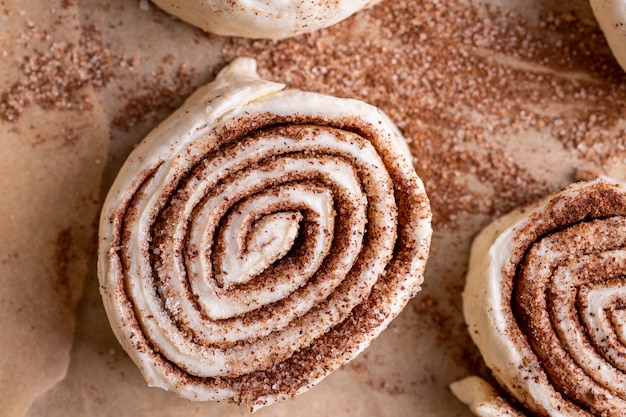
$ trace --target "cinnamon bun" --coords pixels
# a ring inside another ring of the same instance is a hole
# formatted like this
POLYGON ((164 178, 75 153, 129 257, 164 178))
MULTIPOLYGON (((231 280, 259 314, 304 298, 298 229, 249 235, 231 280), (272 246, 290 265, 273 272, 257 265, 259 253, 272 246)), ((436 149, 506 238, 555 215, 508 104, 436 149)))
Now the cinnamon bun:
POLYGON ((338 23, 362 9, 377 3, 381 0, 331 0, 287 1, 271 0, 262 2, 256 1, 196 0, 152 0, 155 4, 165 11, 192 25, 212 33, 220 35, 253 38, 280 39, 314 31, 338 23))
POLYGON ((109 192, 100 218, 99 271, 102 296, 113 330, 150 385, 173 391, 190 400, 229 400, 255 409, 301 393, 364 350, 420 289, 431 236, 429 203, 422 182, 414 170, 411 154, 399 131, 381 110, 362 102, 295 90, 258 78, 255 60, 239 58, 222 71, 214 81, 193 94, 182 107, 147 136, 130 155, 109 192))
POLYGON ((473 244, 466 285, 463 296, 463 309, 469 332, 498 383, 530 414, 544 416, 623 416, 626 412, 626 318, 626 204, 626 183, 611 179, 600 178, 592 181, 576 183, 548 197, 533 207, 519 209, 494 222, 478 235, 473 244))

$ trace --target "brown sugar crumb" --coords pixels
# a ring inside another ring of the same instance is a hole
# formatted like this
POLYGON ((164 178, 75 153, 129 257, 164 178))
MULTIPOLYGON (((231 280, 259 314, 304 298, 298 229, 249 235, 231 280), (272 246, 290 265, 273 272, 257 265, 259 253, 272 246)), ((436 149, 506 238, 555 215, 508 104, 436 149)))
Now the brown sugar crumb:
POLYGON ((386 1, 330 28, 283 41, 229 39, 223 53, 228 61, 239 55, 256 57, 261 77, 285 83, 292 87, 364 100, 381 108, 395 121, 407 139, 415 157, 415 167, 425 183, 433 209, 434 227, 455 226, 460 212, 497 216, 523 203, 535 200, 553 190, 521 158, 517 158, 513 147, 503 148, 503 141, 518 141, 517 136, 526 132, 541 134, 558 143, 569 154, 602 166, 611 154, 626 147, 621 121, 626 100, 626 77, 612 57, 601 32, 593 19, 580 17, 569 10, 548 10, 537 20, 490 6, 455 2, 450 0, 386 1), (360 31, 371 35, 366 37, 353 36, 360 31))
MULTIPOLYGON (((82 111, 89 109, 91 105, 84 97, 83 88, 89 84, 97 88, 104 86, 112 76, 112 55, 108 49, 103 46, 97 32, 91 28, 83 27, 81 37, 78 44, 63 42, 53 42, 25 57, 19 65, 20 73, 18 80, 5 91, 0 92, 0 120, 9 121, 16 121, 24 109, 34 104, 38 105, 45 109, 82 111)), ((45 31, 39 33, 37 28, 33 28, 35 37, 42 41, 46 40, 45 31)))

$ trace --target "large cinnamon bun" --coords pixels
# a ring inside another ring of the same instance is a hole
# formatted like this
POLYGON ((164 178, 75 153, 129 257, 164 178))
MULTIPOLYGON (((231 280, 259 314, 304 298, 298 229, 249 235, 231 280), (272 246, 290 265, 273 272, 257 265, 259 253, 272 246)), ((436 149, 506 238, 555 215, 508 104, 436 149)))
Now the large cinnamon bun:
POLYGON ((255 60, 240 58, 222 71, 214 82, 200 89, 177 111, 146 137, 127 159, 105 201, 100 224, 99 273, 104 304, 114 332, 150 385, 174 391, 191 400, 229 400, 255 409, 302 392, 357 355, 385 328, 420 288, 431 237, 429 202, 403 137, 381 110, 362 102, 289 89, 280 84, 261 80, 255 72, 255 60))

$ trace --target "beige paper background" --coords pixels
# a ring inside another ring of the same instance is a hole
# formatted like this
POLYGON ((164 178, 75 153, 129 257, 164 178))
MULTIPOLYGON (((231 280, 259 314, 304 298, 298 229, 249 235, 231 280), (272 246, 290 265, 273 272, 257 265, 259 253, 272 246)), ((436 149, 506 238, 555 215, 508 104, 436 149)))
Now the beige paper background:
MULTIPOLYGON (((33 1, 5 0, 0 4, 0 95, 24 75, 19 63, 38 50, 41 54, 56 41, 78 45, 82 31, 95 32, 104 49, 111 53, 114 76, 103 86, 87 82, 79 92, 90 105, 84 110, 50 110, 36 104, 28 106, 17 121, 0 121, 0 416, 225 416, 248 415, 247 411, 228 404, 191 403, 161 390, 147 388, 136 368, 120 348, 109 327, 100 300, 95 269, 95 227, 100 202, 128 152, 151 128, 166 117, 195 88, 210 80, 225 63, 223 38, 207 35, 164 14, 151 4, 124 0, 33 1), (133 112, 139 107, 150 110, 138 115, 133 112), (38 33, 44 29, 49 37, 42 40, 38 33), (141 100, 143 106, 133 106, 134 100, 141 100)), ((494 214, 458 212, 454 227, 445 224, 435 229, 424 288, 391 325, 361 356, 300 397, 259 411, 257 416, 470 416, 469 411, 452 396, 447 387, 454 380, 474 372, 484 372, 477 353, 466 335, 461 313, 461 292, 471 238, 494 214)), ((598 143, 600 158, 591 159, 574 147, 564 147, 547 127, 495 136, 484 135, 492 149, 514 158, 519 168, 528 172, 549 191, 571 182, 576 168, 623 177, 623 156, 614 145, 622 140, 626 117, 614 123, 598 143)), ((514 13, 534 19, 547 11, 567 8, 589 19, 589 8, 585 1, 489 0, 514 13)), ((589 104, 555 96, 546 117, 563 117, 565 100, 569 112, 589 111, 589 104)), ((494 188, 467 173, 455 173, 464 186, 493 200, 494 188)), ((526 64, 527 71, 550 72, 554 69, 529 65, 503 52, 489 58, 502 61, 502 68, 518 68, 526 64)), ((485 156, 485 150, 461 143, 476 157, 485 156)), ((377 36, 374 31, 359 32, 356 24, 354 37, 377 36)), ((623 102, 594 104, 595 108, 625 106, 623 102)), ((383 29, 391 24, 387 19, 372 23, 383 29)), ((441 166, 439 175, 452 175, 452 168, 441 166)), ((490 50, 475 50, 475 54, 490 54, 490 50)), ((427 190, 436 200, 438 189, 427 190)), ((604 80, 593 78, 599 89, 604 80)))
MULTIPOLYGON (((0 123, 0 344, 0 416, 22 415, 34 396, 46 390, 63 376, 68 365, 73 338, 75 319, 74 309, 90 267, 86 261, 92 252, 91 245, 95 238, 93 225, 97 218, 99 185, 105 162, 108 142, 107 124, 92 88, 87 85, 82 92, 84 102, 91 102, 91 109, 79 112, 47 110, 36 107, 28 108, 16 123, 0 123)), ((53 44, 78 42, 79 33, 76 29, 75 8, 52 10, 45 6, 25 11, 23 1, 5 1, 0 19, 0 49, 2 56, 0 71, 0 86, 5 87, 21 76, 17 63, 37 48, 46 48, 53 44), (31 27, 48 27, 48 39, 43 41, 31 27), (68 26, 57 26, 53 21, 62 18, 68 26)))

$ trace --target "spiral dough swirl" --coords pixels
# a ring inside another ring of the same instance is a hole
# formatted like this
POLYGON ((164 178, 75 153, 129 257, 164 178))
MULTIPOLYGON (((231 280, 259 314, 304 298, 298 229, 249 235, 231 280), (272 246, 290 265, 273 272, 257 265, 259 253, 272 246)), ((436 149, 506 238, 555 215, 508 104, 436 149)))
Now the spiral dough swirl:
POLYGON ((626 184, 602 177, 594 181, 577 183, 549 197, 531 209, 515 211, 486 228, 474 242, 464 297, 464 310, 470 333, 499 383, 528 411, 535 415, 568 416, 622 416, 626 414, 626 268, 626 184))
POLYGON ((117 337, 141 370, 149 384, 172 390, 192 400, 229 400, 257 408, 303 392, 363 350, 419 289, 430 242, 430 209, 422 183, 414 171, 400 134, 379 109, 361 102, 284 89, 282 85, 258 79, 253 60, 239 59, 222 71, 215 81, 194 94, 174 115, 155 130, 135 149, 118 175, 104 205, 100 231, 99 273, 105 308, 117 337))

